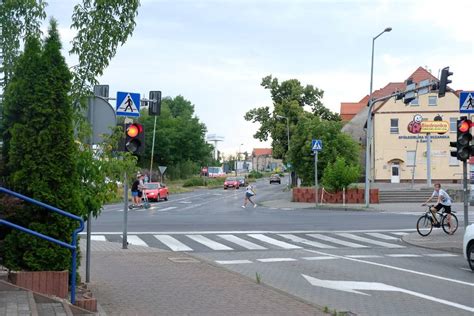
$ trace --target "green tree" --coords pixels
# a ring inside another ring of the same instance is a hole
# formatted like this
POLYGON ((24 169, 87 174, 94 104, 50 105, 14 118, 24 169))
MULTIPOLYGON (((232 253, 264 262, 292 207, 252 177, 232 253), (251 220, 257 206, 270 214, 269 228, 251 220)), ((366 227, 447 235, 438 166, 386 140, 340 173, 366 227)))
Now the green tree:
POLYGON ((298 175, 302 180, 303 185, 314 185, 314 157, 311 153, 311 143, 312 139, 321 139, 323 142, 323 149, 318 155, 318 178, 321 178, 325 168, 329 163, 333 163, 337 157, 343 157, 345 161, 352 165, 356 165, 359 158, 359 145, 347 135, 341 132, 342 122, 338 122, 323 120, 308 113, 300 117, 300 123, 295 127, 294 134, 291 140, 290 160, 293 162, 293 167, 298 175))
POLYGON ((40 28, 41 22, 46 16, 45 10, 46 2, 42 0, 4 0, 0 2, 0 24, 2 30, 0 36, 0 44, 2 48, 2 62, 3 80, 0 85, 3 87, 9 82, 13 74, 14 63, 20 52, 20 47, 24 40, 31 35, 38 36, 41 34, 40 28))
MULTIPOLYGON (((9 130, 11 136, 8 151, 9 186, 15 190, 35 199, 54 206, 77 215, 84 215, 85 209, 79 194, 80 180, 77 170, 76 155, 77 148, 74 140, 73 125, 73 111, 69 93, 71 84, 71 74, 60 51, 61 47, 56 22, 52 20, 43 48, 39 48, 38 39, 28 39, 24 54, 19 60, 5 96, 6 109, 16 111, 21 108, 20 114, 9 130), (21 103, 14 95, 22 95, 26 92, 17 89, 23 85, 33 85, 33 91, 28 103, 21 103), (21 70, 35 62, 36 66, 26 76, 21 70)), ((40 270, 61 270, 70 268, 70 251, 35 237, 14 231, 5 238, 5 263, 7 267, 15 269, 40 270)), ((57 239, 70 242, 72 233, 78 223, 32 206, 24 209, 27 214, 17 214, 16 218, 22 225, 57 239)))
POLYGON ((322 181, 323 186, 329 190, 334 191, 340 191, 346 188, 351 184, 355 182, 359 179, 360 175, 360 169, 358 165, 351 164, 347 164, 343 157, 338 157, 335 162, 328 164, 324 170, 322 181))
POLYGON ((267 141, 270 136, 272 140, 273 157, 287 159, 288 142, 287 131, 287 120, 278 116, 287 117, 289 121, 290 136, 293 135, 295 129, 299 122, 301 116, 305 113, 309 113, 324 120, 339 121, 340 119, 338 114, 333 113, 322 104, 323 91, 311 85, 303 86, 298 80, 294 79, 281 82, 281 83, 270 75, 262 79, 261 86, 270 91, 274 108, 273 113, 268 106, 256 108, 247 112, 244 117, 247 121, 251 121, 255 123, 259 123, 260 127, 253 137, 262 141, 267 141), (305 111, 305 107, 309 108, 310 112, 305 111))
MULTIPOLYGON (((162 101, 161 115, 157 117, 156 133, 155 137, 154 166, 162 165, 168 167, 167 174, 174 178, 184 178, 199 172, 201 166, 208 165, 212 159, 212 146, 206 142, 205 137, 207 130, 206 126, 195 116, 194 109, 194 105, 188 100, 181 96, 173 98, 166 97, 162 101)), ((154 117, 147 114, 145 109, 140 118, 140 122, 144 125, 146 141, 145 139, 146 146, 145 153, 140 162, 140 166, 148 169, 150 162, 153 134, 154 117)))

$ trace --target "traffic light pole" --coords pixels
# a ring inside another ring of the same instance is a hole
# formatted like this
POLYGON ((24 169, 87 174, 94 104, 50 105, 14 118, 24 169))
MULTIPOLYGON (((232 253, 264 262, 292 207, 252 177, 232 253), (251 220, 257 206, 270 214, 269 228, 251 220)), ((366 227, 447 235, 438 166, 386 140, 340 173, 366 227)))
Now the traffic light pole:
POLYGON ((150 182, 152 182, 152 172, 153 162, 154 154, 155 138, 156 124, 157 120, 157 116, 155 116, 154 119, 154 127, 153 131, 152 146, 151 152, 150 167, 150 182))
POLYGON ((124 219, 123 228, 122 248, 123 249, 127 249, 128 245, 127 236, 127 231, 128 211, 128 185, 127 174, 128 173, 124 172, 124 216, 123 221, 124 219))
POLYGON ((468 217, 468 193, 467 174, 467 162, 465 159, 463 162, 463 192, 464 212, 464 225, 465 229, 467 227, 469 222, 468 217))

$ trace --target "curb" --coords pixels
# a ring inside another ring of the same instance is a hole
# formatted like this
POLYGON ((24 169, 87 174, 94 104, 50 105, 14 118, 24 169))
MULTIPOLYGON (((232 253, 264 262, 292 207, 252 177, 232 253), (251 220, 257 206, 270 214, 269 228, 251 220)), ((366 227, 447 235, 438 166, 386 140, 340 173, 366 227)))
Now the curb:
MULTIPOLYGON (((276 207, 276 210, 281 210, 290 208, 292 211, 303 210, 310 210, 317 211, 321 210, 340 211, 352 211, 361 212, 365 211, 378 212, 385 212, 385 210, 372 208, 362 208, 346 206, 334 206, 326 204, 322 205, 318 205, 318 208, 315 208, 313 203, 313 205, 306 207, 299 207, 295 208, 290 205, 286 206, 284 206, 276 207)), ((264 201, 259 203, 262 206, 269 208, 275 208, 275 206, 266 204, 272 201, 264 201)))
MULTIPOLYGON (((463 253, 462 249, 457 248, 453 247, 435 247, 424 244, 418 243, 416 243, 412 241, 407 240, 407 236, 408 238, 411 234, 407 235, 403 235, 401 238, 402 241, 407 244, 413 246, 421 248, 434 250, 451 252, 454 253, 459 254, 463 254, 463 253)), ((418 233, 414 233, 412 234, 416 234, 418 233)))

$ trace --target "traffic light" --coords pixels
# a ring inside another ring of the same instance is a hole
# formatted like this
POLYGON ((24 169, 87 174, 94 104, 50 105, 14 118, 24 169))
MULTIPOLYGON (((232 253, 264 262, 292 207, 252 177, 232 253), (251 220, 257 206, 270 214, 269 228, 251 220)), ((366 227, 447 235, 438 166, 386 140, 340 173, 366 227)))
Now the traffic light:
POLYGON ((145 147, 145 143, 144 130, 142 125, 137 123, 132 123, 130 124, 126 124, 125 129, 125 150, 133 154, 138 155, 143 155, 145 147))
POLYGON ((152 116, 160 115, 161 109, 161 91, 150 91, 149 94, 149 100, 150 98, 149 105, 149 115, 152 116))
POLYGON ((472 125, 472 121, 467 119, 467 117, 461 117, 457 122, 457 142, 450 142, 450 147, 456 147, 456 151, 452 151, 450 156, 456 157, 461 161, 467 161, 474 152, 472 148, 470 143, 472 139, 472 134, 470 133, 470 129, 472 125))
POLYGON ((447 85, 453 82, 447 78, 453 74, 453 73, 449 71, 449 67, 446 67, 442 69, 441 74, 440 83, 439 81, 438 97, 444 97, 447 90, 447 85))

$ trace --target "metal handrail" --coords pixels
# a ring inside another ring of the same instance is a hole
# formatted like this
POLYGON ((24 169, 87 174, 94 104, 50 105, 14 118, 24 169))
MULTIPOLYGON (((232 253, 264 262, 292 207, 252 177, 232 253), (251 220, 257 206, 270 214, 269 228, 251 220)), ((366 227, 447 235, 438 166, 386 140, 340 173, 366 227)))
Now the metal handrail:
POLYGON ((23 232, 46 240, 54 243, 71 250, 72 252, 71 277, 71 303, 75 305, 76 277, 76 268, 77 246, 77 236, 79 232, 83 231, 84 227, 84 220, 80 217, 76 215, 66 212, 57 208, 33 199, 23 195, 7 189, 3 187, 0 187, 0 193, 3 193, 14 196, 25 201, 42 207, 66 217, 79 221, 80 227, 75 230, 72 235, 72 243, 70 244, 64 242, 48 236, 29 229, 4 220, 0 219, 0 225, 5 225, 23 232))

